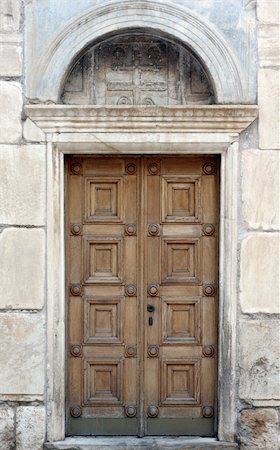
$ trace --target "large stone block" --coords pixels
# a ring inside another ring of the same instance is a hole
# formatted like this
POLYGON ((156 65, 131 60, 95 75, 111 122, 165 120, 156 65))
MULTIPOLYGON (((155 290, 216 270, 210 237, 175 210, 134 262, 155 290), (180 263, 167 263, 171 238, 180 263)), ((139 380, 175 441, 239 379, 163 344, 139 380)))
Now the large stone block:
POLYGON ((15 414, 14 409, 8 406, 2 405, 0 407, 0 446, 1 450, 15 450, 15 440, 14 419, 15 414))
POLYGON ((256 410, 248 409, 241 412, 239 420, 239 437, 241 445, 239 450, 276 450, 278 448, 278 415, 276 410, 270 409, 260 409, 256 410))
POLYGON ((45 437, 45 408, 38 406, 23 406, 17 408, 16 425, 16 450, 25 450, 29 449, 36 450, 42 450, 45 437))
POLYGON ((279 24, 280 22, 280 5, 279 0, 257 0, 257 14, 259 21, 264 22, 262 23, 279 24))
POLYGON ((261 68, 258 72, 258 81, 259 117, 259 129, 260 149, 280 149, 280 117, 279 113, 280 109, 279 105, 280 81, 280 70, 272 69, 265 69, 261 68))
POLYGON ((20 25, 20 13, 21 1, 19 0, 1 0, 0 3, 0 31, 10 32, 18 30, 20 25))
POLYGON ((46 194, 45 153, 45 145, 27 145, 25 146, 0 146, 0 164, 1 168, 0 189, 0 224, 33 225, 43 225, 45 222, 45 198, 46 194))
POLYGON ((241 267, 240 296, 241 308, 243 313, 280 313, 279 277, 279 266, 280 262, 279 249, 280 242, 278 233, 251 233, 242 241, 241 254, 241 267))
POLYGON ((6 33, 0 33, 0 76, 21 76, 22 72, 22 52, 21 39, 17 33, 8 34, 6 33))
POLYGON ((42 308, 44 302, 45 268, 45 241, 44 230, 40 229, 10 228, 5 228, 0 235, 0 252, 1 256, 0 275, 1 294, 0 299, 0 309, 38 309, 42 308))
POLYGON ((30 314, 26 313, 1 313, 0 318, 1 353, 0 366, 1 379, 0 388, 0 394, 2 398, 6 396, 15 400, 24 400, 24 396, 31 396, 40 398, 44 392, 45 340, 45 324, 44 315, 37 313, 30 314))
POLYGON ((258 49, 259 61, 260 67, 269 67, 274 66, 272 67, 280 66, 280 25, 260 25, 258 31, 258 49))
POLYGON ((23 132, 24 138, 26 141, 35 142, 45 142, 46 138, 45 139, 45 134, 33 121, 28 118, 24 121, 23 128, 23 132))
POLYGON ((279 324, 279 320, 243 320, 241 324, 240 347, 240 358, 239 362, 240 372, 240 380, 239 393, 241 398, 250 403, 254 402, 254 400, 262 400, 264 405, 272 400, 276 404, 280 405, 280 395, 279 372, 280 368, 279 353, 279 341, 280 337, 279 324))
POLYGON ((280 208, 279 199, 280 177, 280 152, 275 151, 255 150, 248 150, 242 152, 242 205, 243 219, 248 229, 280 230, 280 208))
POLYGON ((22 114, 22 91, 21 86, 19 83, 3 81, 0 81, 0 121, 1 125, 0 130, 0 143, 15 143, 19 142, 22 137, 21 112, 22 114))

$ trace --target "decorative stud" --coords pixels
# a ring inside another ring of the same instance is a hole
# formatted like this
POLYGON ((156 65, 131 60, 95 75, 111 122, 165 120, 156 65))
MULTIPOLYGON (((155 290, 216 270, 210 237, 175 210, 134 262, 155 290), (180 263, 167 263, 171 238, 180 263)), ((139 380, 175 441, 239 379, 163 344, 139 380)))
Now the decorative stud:
POLYGON ((80 284, 78 284, 74 283, 76 284, 71 284, 70 289, 70 291, 71 295, 76 296, 80 296, 82 292, 82 288, 80 284))
POLYGON ((213 356, 215 351, 214 352, 214 347, 211 345, 207 345, 205 346, 204 346, 202 350, 203 356, 207 357, 211 357, 213 356))
POLYGON ((135 357, 137 353, 137 347, 134 345, 127 345, 125 348, 125 356, 128 357, 135 357))
POLYGON ((135 284, 127 284, 125 287, 125 295, 128 296, 132 297, 136 295, 137 291, 137 288, 135 284))
POLYGON ((207 224, 204 224, 202 228, 204 235, 208 236, 212 236, 215 232, 215 228, 213 224, 205 223, 207 224))
POLYGON ((78 405, 74 405, 76 406, 71 407, 70 411, 70 415, 75 418, 77 418, 81 416, 82 414, 82 408, 78 405))
POLYGON ((137 228, 135 224, 126 224, 125 227, 125 234, 129 236, 135 236, 137 233, 137 228))
POLYGON ((149 285, 148 286, 147 291, 148 295, 154 297, 158 295, 159 291, 159 285, 157 284, 151 284, 149 285))
POLYGON ((151 236, 158 236, 159 234, 160 228, 158 224, 149 224, 148 229, 148 234, 151 236))
POLYGON ((153 418, 157 417, 159 413, 159 411, 158 407, 154 405, 150 405, 148 408, 147 413, 148 417, 153 418))
POLYGON ((125 407, 125 413, 127 417, 132 418, 136 416, 137 412, 137 408, 135 406, 129 405, 125 407))
POLYGON ((118 105, 130 105, 132 104, 132 100, 128 97, 126 96, 122 96, 118 99, 117 104, 118 105))
POLYGON ((149 357, 154 358, 159 356, 159 347, 158 345, 150 344, 152 345, 148 345, 148 349, 147 352, 149 357))
POLYGON ((77 357, 81 356, 82 352, 82 348, 80 344, 72 344, 70 348, 70 352, 72 356, 77 357))
POLYGON ((143 105, 152 106, 150 105, 155 105, 154 101, 152 101, 154 100, 148 97, 146 97, 143 101, 143 105))
POLYGON ((80 235, 82 230, 82 225, 80 224, 74 223, 76 224, 71 224, 71 233, 74 235, 80 235))
POLYGON ((215 164, 212 162, 209 161, 204 164, 203 163, 202 169, 204 174, 209 175, 211 175, 215 173, 215 164))
POLYGON ((136 164, 132 163, 128 163, 126 166, 126 172, 128 175, 132 175, 136 173, 136 164))
POLYGON ((211 406, 205 406, 204 408, 203 406, 202 413, 203 417, 208 418, 210 418, 214 416, 214 408, 211 406))
POLYGON ((156 162, 151 162, 148 166, 148 170, 149 174, 154 175, 155 175, 159 174, 160 170, 160 165, 156 162))
POLYGON ((203 286, 203 294, 206 296, 213 296, 215 293, 215 286, 213 284, 209 283, 208 283, 203 286))
POLYGON ((75 161, 74 163, 73 161, 70 167, 70 170, 72 174, 77 175, 81 175, 82 173, 82 166, 79 162, 75 161))

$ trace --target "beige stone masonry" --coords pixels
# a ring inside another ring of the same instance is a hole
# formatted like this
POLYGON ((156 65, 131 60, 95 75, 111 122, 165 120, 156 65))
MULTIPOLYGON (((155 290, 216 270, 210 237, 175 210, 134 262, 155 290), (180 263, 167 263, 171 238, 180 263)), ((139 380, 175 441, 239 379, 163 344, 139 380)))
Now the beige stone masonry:
POLYGON ((5 228, 0 235, 0 252, 1 256, 0 275, 0 283, 3 293, 0 297, 0 309, 39 309, 43 307, 44 300, 45 270, 45 235, 44 230, 40 229, 12 228, 5 228))
POLYGON ((279 112, 280 76, 280 70, 272 69, 264 69, 260 68, 258 72, 258 81, 259 117, 259 133, 260 149, 280 149, 280 116, 279 112))
POLYGON ((20 13, 21 1, 19 0, 1 0, 0 3, 0 31, 9 32, 11 32, 19 30, 20 22, 20 13))
POLYGON ((274 151, 246 150, 242 152, 242 207, 243 219, 248 229, 280 230, 280 207, 279 200, 280 178, 280 152, 274 151))
POLYGON ((24 145, 22 146, 0 145, 0 164, 1 168, 0 189, 0 224, 33 225, 44 225, 45 221, 45 191, 46 187, 45 160, 45 145, 24 145))
POLYGON ((240 369, 240 385, 239 390, 240 398, 252 404, 258 399, 258 405, 269 406, 272 402, 273 406, 280 405, 280 395, 279 372, 280 368, 279 353, 279 340, 280 336, 279 325, 279 320, 243 320, 241 323, 240 346, 240 359, 239 363, 240 369))
POLYGON ((260 21, 264 23, 273 24, 279 24, 280 22, 280 5, 279 0, 257 0, 257 16, 259 20, 260 21))
POLYGON ((45 322, 44 315, 40 313, 29 314, 25 313, 0 313, 0 320, 1 349, 0 370, 1 375, 0 392, 0 400, 5 400, 25 401, 26 399, 42 400, 44 392, 45 328, 45 322))
POLYGON ((0 81, 0 143, 17 143, 21 140, 22 136, 21 113, 22 115, 22 89, 20 84, 15 82, 0 81))
POLYGON ((280 67, 280 25, 260 25, 258 29, 258 49, 259 63, 260 67, 280 67))
POLYGON ((241 308, 243 313, 280 313, 279 270, 280 256, 279 257, 280 242, 278 233, 251 233, 242 241, 241 254, 241 267, 240 296, 241 308))
POLYGON ((15 448, 15 435, 14 430, 15 412, 14 408, 12 408, 6 405, 1 405, 0 408, 0 446, 1 450, 11 450, 15 448))
POLYGON ((23 406, 17 408, 16 423, 16 450, 42 450, 42 445, 45 439, 45 408, 41 406, 23 406))
POLYGON ((45 140, 45 134, 33 121, 28 118, 24 121, 23 126, 23 136, 26 141, 33 142, 44 142, 45 140))
POLYGON ((275 450, 279 448, 278 435, 278 415, 276 410, 271 409, 247 410, 242 411, 240 415, 239 424, 240 425, 239 432, 240 441, 241 443, 240 450, 275 450))
POLYGON ((0 76, 15 76, 13 77, 21 76, 22 72, 22 48, 21 44, 22 40, 18 33, 6 34, 8 33, 0 33, 0 76))

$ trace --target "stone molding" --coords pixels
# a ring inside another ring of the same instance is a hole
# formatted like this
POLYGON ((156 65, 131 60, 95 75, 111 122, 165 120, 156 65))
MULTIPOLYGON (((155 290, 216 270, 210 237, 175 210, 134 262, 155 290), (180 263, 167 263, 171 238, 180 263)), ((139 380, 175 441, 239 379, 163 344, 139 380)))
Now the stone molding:
POLYGON ((113 133, 183 133, 187 132, 210 133, 239 133, 249 126, 257 117, 258 108, 254 105, 239 105, 231 106, 227 105, 181 106, 152 106, 146 107, 124 106, 113 107, 99 106, 41 105, 26 105, 25 110, 28 117, 40 128, 46 133, 102 133, 106 132, 113 133))
POLYGON ((67 73, 80 53, 95 41, 104 39, 110 34, 116 34, 126 31, 136 29, 148 30, 156 35, 169 36, 187 46, 199 57, 209 74, 214 86, 217 103, 245 103, 248 90, 242 70, 234 53, 221 33, 213 25, 196 15, 185 7, 166 0, 145 0, 136 2, 132 0, 104 0, 101 6, 93 7, 70 22, 60 30, 39 60, 34 61, 27 70, 27 96, 31 98, 38 98, 44 101, 50 100, 55 102, 59 101, 60 92, 67 73))

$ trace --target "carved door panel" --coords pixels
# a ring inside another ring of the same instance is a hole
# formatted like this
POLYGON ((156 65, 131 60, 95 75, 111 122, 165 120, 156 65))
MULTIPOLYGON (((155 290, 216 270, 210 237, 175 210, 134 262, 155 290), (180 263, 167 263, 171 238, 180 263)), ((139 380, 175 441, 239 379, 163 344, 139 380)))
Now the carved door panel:
POLYGON ((137 409, 138 405, 137 356, 137 264, 137 179, 136 175, 138 162, 130 158, 76 158, 69 163, 69 192, 68 199, 69 221, 68 225, 69 271, 70 293, 68 310, 69 324, 69 357, 68 362, 69 372, 68 391, 70 419, 69 420, 70 434, 95 434, 97 429, 99 434, 137 434, 137 409))
POLYGON ((215 432, 216 350, 216 313, 218 208, 217 161, 213 158, 189 158, 74 157, 67 160, 68 210, 67 224, 68 286, 68 434, 73 435, 148 435, 171 434, 212 436, 215 432))
POLYGON ((205 160, 198 158, 163 158, 156 160, 146 159, 146 221, 147 226, 145 259, 146 273, 148 325, 146 329, 145 408, 148 417, 146 433, 153 435, 165 434, 214 435, 216 361, 216 301, 214 296, 217 283, 217 248, 218 218, 217 189, 215 160, 205 160))

